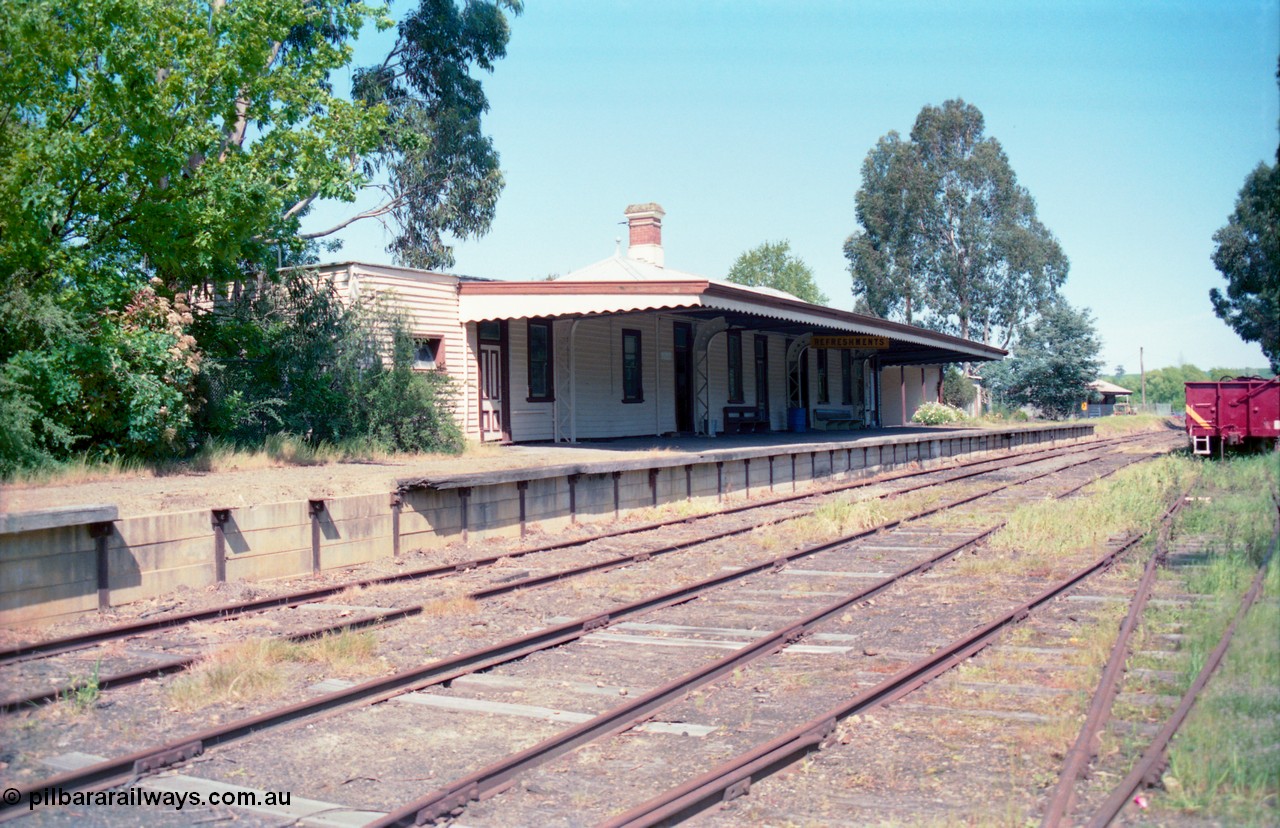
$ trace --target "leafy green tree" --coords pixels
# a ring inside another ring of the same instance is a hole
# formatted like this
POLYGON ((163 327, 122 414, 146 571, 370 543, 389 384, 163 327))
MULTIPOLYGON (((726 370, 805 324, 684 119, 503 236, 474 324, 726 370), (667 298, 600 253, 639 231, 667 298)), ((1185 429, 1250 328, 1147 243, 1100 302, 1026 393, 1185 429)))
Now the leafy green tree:
POLYGON ((1087 384, 1096 378, 1101 367, 1098 355, 1101 346, 1089 309, 1076 310, 1060 299, 1047 307, 1041 315, 1024 328, 1010 357, 1002 362, 986 364, 983 368, 984 379, 996 399, 1013 406, 1032 405, 1050 418, 1059 419, 1069 416, 1089 394, 1087 384))
POLYGON ((1018 181, 998 140, 984 135, 984 119, 979 109, 958 99, 922 108, 907 142, 891 132, 870 151, 863 168, 863 181, 856 197, 859 230, 845 244, 856 299, 874 312, 902 318, 946 332, 1008 347, 1020 325, 1051 302, 1068 273, 1068 261, 1054 237, 1037 217, 1034 199, 1018 181))
MULTIPOLYGON (((190 343, 191 320, 181 307, 183 293, 211 284, 259 280, 279 263, 307 261, 323 238, 356 221, 381 218, 400 227, 393 248, 410 264, 435 267, 451 260, 441 232, 464 238, 487 230, 502 181, 493 147, 479 128, 487 103, 472 69, 489 69, 506 52, 507 14, 520 12, 519 0, 423 0, 403 21, 395 48, 380 67, 357 73, 354 101, 333 94, 332 73, 349 68, 353 38, 363 25, 390 26, 384 5, 358 0, 31 0, 7 6, 0 18, 0 388, 0 470, 43 462, 77 451, 156 457, 183 451, 199 439, 198 429, 230 416, 236 433, 255 418, 267 422, 287 394, 309 394, 304 384, 244 396, 245 411, 193 412, 201 343, 190 343), (300 233, 300 223, 318 198, 351 201, 370 187, 387 194, 386 203, 314 232, 300 233)), ((321 436, 324 423, 298 421, 301 433, 321 436)), ((309 399, 301 411, 323 412, 319 402, 309 399)), ((253 322, 269 327, 278 321, 262 316, 253 322)))
POLYGON ((1212 257, 1214 264, 1227 281, 1225 292, 1215 288, 1210 290, 1210 298, 1215 312, 1245 341, 1259 343, 1270 362, 1272 371, 1280 371, 1280 158, 1275 166, 1260 164, 1246 179, 1227 225, 1216 232, 1213 238, 1216 247, 1212 257))
POLYGON ((923 249, 914 221, 922 211, 920 188, 911 186, 915 147, 903 141, 896 131, 892 131, 877 142, 864 161, 861 172, 862 184, 856 196, 856 215, 861 226, 845 242, 844 251, 853 275, 857 308, 883 318, 897 317, 912 325, 924 290, 923 275, 916 259, 923 249))
MULTIPOLYGON (((366 170, 372 175, 385 174, 391 183, 385 201, 351 220, 387 215, 393 219, 399 231, 389 248, 402 264, 423 268, 451 267, 455 259, 443 233, 462 239, 488 232, 503 183, 497 152, 481 128, 481 117, 489 108, 480 83, 469 74, 472 66, 491 72, 495 61, 505 56, 509 35, 508 15, 522 12, 522 0, 468 0, 459 6, 452 0, 423 0, 400 24, 398 42, 381 65, 356 72, 354 86, 357 96, 368 103, 387 106, 388 115, 381 145, 368 159, 366 170)), ((330 228, 310 236, 333 232, 339 228, 330 228)))
POLYGON ((157 275, 173 288, 234 277, 244 262, 262 260, 270 243, 297 243, 298 204, 314 192, 352 200, 367 178, 352 161, 377 147, 385 110, 339 99, 329 90, 328 75, 348 62, 352 51, 346 41, 367 20, 379 20, 381 12, 366 4, 344 0, 284 0, 268 3, 226 3, 221 0, 71 0, 13 4, 0 25, 0 115, 6 127, 0 131, 0 264, 6 277, 21 273, 35 284, 47 279, 77 288, 92 280, 122 277, 137 287, 157 275))
POLYGON ((727 279, 731 282, 747 286, 768 287, 783 291, 812 304, 825 305, 829 300, 816 285, 811 268, 790 251, 789 241, 766 242, 740 255, 730 269, 727 279))

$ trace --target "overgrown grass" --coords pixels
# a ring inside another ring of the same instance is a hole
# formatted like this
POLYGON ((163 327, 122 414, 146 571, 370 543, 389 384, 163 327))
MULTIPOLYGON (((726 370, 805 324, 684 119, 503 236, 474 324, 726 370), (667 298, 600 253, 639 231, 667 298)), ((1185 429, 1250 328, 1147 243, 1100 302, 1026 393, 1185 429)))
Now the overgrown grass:
POLYGON ((1084 495, 1062 500, 1047 500, 1018 507, 1012 513, 1006 526, 993 537, 981 555, 964 557, 958 564, 961 573, 975 575, 1003 574, 1016 571, 1035 578, 1062 574, 1080 552, 1101 554, 1110 538, 1153 527, 1174 494, 1185 487, 1196 472, 1196 462, 1184 457, 1166 457, 1129 467, 1085 490, 1084 495))
POLYGON ((1163 432, 1171 429, 1182 430, 1171 418, 1153 414, 1115 415, 1089 419, 1084 422, 1095 426, 1095 436, 1106 437, 1122 434, 1153 432, 1163 432))
MULTIPOLYGON (((1171 747, 1169 771, 1164 778, 1165 795, 1153 799, 1153 807, 1206 816, 1234 825, 1274 825, 1280 822, 1280 634, 1280 565, 1272 560, 1262 597, 1237 629, 1226 658, 1171 747)), ((1203 566, 1183 571, 1183 588, 1194 594, 1212 596, 1188 609, 1180 619, 1186 628, 1183 687, 1190 684, 1239 607, 1239 601, 1269 548, 1275 513, 1270 494, 1276 491, 1278 464, 1273 456, 1255 456, 1205 463, 1206 490, 1209 498, 1188 509, 1180 527, 1183 533, 1215 540, 1203 566)))
POLYGON ((372 634, 346 631, 309 642, 297 643, 271 638, 255 638, 218 648, 173 682, 166 690, 170 705, 181 710, 195 710, 214 705, 244 705, 279 696, 285 688, 287 681, 286 665, 291 663, 317 666, 324 675, 335 676, 367 675, 378 671, 382 665, 376 657, 376 639, 372 634))

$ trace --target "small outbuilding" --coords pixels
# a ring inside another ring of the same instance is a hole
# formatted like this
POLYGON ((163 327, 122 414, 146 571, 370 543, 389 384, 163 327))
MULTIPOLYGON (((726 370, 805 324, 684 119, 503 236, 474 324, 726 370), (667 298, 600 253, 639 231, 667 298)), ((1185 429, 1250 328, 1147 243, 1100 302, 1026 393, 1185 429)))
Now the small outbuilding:
POLYGON ((660 236, 664 211, 655 203, 628 206, 629 249, 553 280, 522 282, 473 279, 404 268, 347 262, 318 268, 352 299, 377 295, 393 302, 409 320, 417 346, 419 369, 446 371, 460 386, 458 421, 469 438, 502 442, 561 441, 682 433, 710 435, 727 432, 854 428, 905 424, 921 403, 939 400, 945 363, 998 360, 1007 352, 991 346, 895 322, 808 303, 782 291, 740 285, 667 268, 660 236))
POLYGON ((1129 399, 1132 391, 1110 382, 1099 379, 1087 384, 1092 394, 1101 397, 1101 401, 1096 403, 1088 401, 1082 406, 1087 416, 1106 416, 1116 413, 1121 413, 1129 411, 1129 399), (1120 412, 1116 411, 1116 406, 1120 406, 1120 412))

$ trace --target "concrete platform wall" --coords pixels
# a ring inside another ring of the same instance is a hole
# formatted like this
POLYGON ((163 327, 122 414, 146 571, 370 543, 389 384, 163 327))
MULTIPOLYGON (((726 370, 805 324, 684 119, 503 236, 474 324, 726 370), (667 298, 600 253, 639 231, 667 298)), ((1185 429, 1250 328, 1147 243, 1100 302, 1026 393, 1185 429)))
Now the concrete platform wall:
POLYGON ((946 432, 814 444, 759 447, 684 455, 674 454, 625 463, 464 475, 392 493, 114 519, 104 517, 110 507, 83 510, 79 516, 62 509, 56 519, 34 513, 0 516, 0 627, 49 622, 161 595, 183 586, 199 589, 222 580, 266 581, 343 568, 413 550, 433 550, 451 543, 495 537, 518 537, 531 530, 552 534, 571 524, 607 521, 642 509, 685 502, 698 506, 784 493, 897 465, 1092 436, 1092 425, 1068 425, 959 434, 946 432))

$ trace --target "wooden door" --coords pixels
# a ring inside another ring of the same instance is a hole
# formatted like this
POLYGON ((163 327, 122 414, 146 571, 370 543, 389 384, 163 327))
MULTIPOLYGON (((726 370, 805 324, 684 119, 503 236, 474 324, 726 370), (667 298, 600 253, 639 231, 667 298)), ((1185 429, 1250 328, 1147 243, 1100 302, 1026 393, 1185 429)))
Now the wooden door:
POLYGON ((504 404, 503 396, 502 349, 499 343, 480 342, 480 420, 481 440, 491 441, 504 439, 505 433, 503 412, 504 404))

